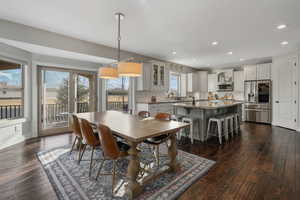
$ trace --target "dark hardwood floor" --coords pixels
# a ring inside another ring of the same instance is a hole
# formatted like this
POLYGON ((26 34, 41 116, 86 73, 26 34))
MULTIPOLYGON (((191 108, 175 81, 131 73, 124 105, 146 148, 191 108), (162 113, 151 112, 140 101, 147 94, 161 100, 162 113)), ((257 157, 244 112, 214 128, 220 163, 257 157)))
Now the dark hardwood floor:
MULTIPOLYGON (((179 145, 179 148, 194 154, 217 161, 216 165, 210 170, 206 176, 202 178, 190 187, 180 198, 181 200, 212 199, 290 199, 300 199, 300 133, 281 128, 255 124, 245 123, 242 127, 242 134, 224 145, 218 145, 217 140, 212 140, 205 144, 197 143, 192 145, 187 141, 179 145)), ((56 199, 56 196, 39 162, 36 157, 36 153, 43 150, 72 143, 72 137, 68 134, 64 135, 45 137, 28 141, 5 149, 0 151, 0 199, 10 200, 11 199, 44 199, 56 199)))

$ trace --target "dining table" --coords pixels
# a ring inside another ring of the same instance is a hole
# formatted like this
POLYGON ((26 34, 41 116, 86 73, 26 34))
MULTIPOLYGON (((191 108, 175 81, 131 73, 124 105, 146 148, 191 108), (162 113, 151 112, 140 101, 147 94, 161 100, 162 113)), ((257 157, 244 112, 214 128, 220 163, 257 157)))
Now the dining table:
POLYGON ((177 159, 177 152, 176 133, 181 129, 189 126, 189 124, 176 121, 172 121, 160 120, 153 118, 149 118, 143 119, 137 115, 133 115, 118 111, 105 111, 101 112, 92 112, 80 113, 76 114, 79 119, 85 119, 95 126, 101 124, 107 126, 112 130, 115 135, 120 137, 124 139, 130 145, 129 154, 129 164, 127 170, 127 174, 128 184, 126 190, 127 193, 131 199, 136 197, 142 193, 145 182, 141 183, 138 179, 139 175, 141 171, 141 165, 139 155, 142 151, 138 150, 138 145, 147 139, 166 134, 169 134, 170 140, 170 144, 166 146, 168 146, 168 153, 169 161, 167 165, 168 169, 164 172, 175 173, 180 171, 180 164, 177 159))

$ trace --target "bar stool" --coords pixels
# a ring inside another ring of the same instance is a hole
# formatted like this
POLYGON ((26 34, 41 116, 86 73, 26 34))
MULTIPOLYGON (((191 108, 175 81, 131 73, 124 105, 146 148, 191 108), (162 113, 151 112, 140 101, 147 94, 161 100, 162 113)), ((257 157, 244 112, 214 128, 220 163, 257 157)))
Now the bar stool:
POLYGON ((225 139, 228 140, 228 131, 225 131, 225 118, 221 116, 219 117, 215 117, 209 118, 208 126, 207 131, 206 140, 208 139, 211 133, 210 131, 212 123, 216 123, 217 127, 217 129, 218 135, 217 135, 219 139, 219 143, 222 144, 222 136, 225 136, 225 139), (224 132, 223 129, 223 123, 224 125, 224 132))
MULTIPOLYGON (((192 118, 184 117, 182 118, 182 122, 187 123, 191 124, 190 125, 190 131, 189 135, 191 140, 192 145, 194 141, 193 134, 194 130, 193 132, 193 127, 194 123, 193 125, 193 119, 192 118)), ((181 133, 180 131, 180 139, 181 137, 182 131, 181 133)))
MULTIPOLYGON (((179 122, 183 120, 181 119, 185 116, 179 115, 171 115, 171 119, 172 121, 176 121, 179 122)), ((181 138, 182 133, 182 129, 179 131, 178 131, 176 135, 177 135, 177 140, 180 140, 181 138)))
POLYGON ((237 134, 238 134, 240 130, 240 117, 238 113, 235 113, 234 116, 234 124, 235 128, 234 126, 235 132, 237 134))
POLYGON ((234 114, 228 114, 223 116, 224 120, 224 125, 225 133, 227 134, 227 138, 230 132, 231 136, 232 137, 233 137, 234 131, 234 114))

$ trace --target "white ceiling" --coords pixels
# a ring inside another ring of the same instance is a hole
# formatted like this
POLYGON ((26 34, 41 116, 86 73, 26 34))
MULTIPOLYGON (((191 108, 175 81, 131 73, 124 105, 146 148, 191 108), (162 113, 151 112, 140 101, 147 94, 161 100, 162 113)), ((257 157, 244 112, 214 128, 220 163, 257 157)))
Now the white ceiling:
POLYGON ((240 57, 246 60, 264 58, 285 53, 300 48, 300 0, 294 0, 173 0, 64 0, 53 0, 49 1, 33 0, 22 1, 18 0, 0 0, 0 18, 89 41, 114 47, 116 46, 116 34, 117 30, 114 12, 123 12, 126 16, 122 23, 122 49, 149 56, 195 67, 220 66, 230 63, 240 63, 240 57), (288 28, 281 30, 277 30, 276 25, 287 24, 288 28), (283 41, 288 41, 289 45, 283 46, 279 43, 283 41), (218 46, 212 46, 211 42, 216 41, 220 42, 218 46), (227 55, 228 51, 233 51, 233 55, 227 55), (171 54, 174 49, 178 53, 175 55, 171 54))

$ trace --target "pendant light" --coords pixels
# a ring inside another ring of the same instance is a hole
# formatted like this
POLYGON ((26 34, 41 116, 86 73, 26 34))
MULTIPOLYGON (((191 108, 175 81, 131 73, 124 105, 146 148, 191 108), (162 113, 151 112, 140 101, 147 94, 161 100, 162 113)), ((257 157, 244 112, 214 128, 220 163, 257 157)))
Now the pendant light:
POLYGON ((105 79, 114 79, 119 77, 117 76, 136 77, 137 77, 141 75, 142 71, 142 65, 141 63, 131 62, 123 61, 125 62, 120 62, 120 44, 121 40, 120 29, 120 21, 124 19, 125 17, 125 15, 121 13, 116 13, 115 15, 118 21, 118 59, 117 68, 113 67, 103 67, 99 69, 99 77, 105 79))

